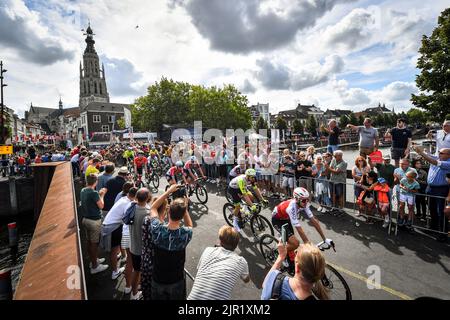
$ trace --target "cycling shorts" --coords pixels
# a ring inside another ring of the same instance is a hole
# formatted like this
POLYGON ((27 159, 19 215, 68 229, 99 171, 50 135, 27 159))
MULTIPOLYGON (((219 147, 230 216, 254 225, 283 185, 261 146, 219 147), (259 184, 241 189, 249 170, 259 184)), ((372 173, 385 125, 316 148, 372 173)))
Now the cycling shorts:
POLYGON ((287 240, 292 236, 294 236, 295 235, 293 227, 290 221, 291 220, 284 220, 280 219, 272 218, 272 223, 273 227, 280 233, 281 236, 282 231, 282 227, 284 224, 288 224, 287 228, 286 229, 286 234, 287 240))

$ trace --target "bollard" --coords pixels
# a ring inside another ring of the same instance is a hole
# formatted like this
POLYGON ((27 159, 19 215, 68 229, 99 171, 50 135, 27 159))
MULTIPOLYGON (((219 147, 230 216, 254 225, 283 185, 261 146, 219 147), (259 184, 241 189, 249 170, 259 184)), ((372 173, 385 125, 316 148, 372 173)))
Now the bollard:
POLYGON ((9 269, 4 269, 0 270, 0 301, 3 300, 12 300, 13 295, 12 293, 11 274, 11 270, 9 269))
POLYGON ((13 222, 8 224, 9 241, 9 245, 12 249, 12 247, 17 247, 18 243, 17 227, 16 222, 13 222))

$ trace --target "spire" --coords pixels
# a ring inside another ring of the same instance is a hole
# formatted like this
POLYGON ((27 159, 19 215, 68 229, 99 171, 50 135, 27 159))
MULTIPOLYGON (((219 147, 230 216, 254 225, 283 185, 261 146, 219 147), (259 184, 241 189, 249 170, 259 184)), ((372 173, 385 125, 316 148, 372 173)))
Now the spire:
POLYGON ((80 60, 80 67, 79 65, 80 75, 80 79, 82 76, 82 64, 80 60))
POLYGON ((85 41, 87 44, 87 46, 85 50, 85 53, 89 52, 90 53, 96 53, 94 46, 95 42, 93 38, 94 34, 89 22, 88 28, 87 28, 85 33, 83 34, 87 36, 86 37, 85 41))

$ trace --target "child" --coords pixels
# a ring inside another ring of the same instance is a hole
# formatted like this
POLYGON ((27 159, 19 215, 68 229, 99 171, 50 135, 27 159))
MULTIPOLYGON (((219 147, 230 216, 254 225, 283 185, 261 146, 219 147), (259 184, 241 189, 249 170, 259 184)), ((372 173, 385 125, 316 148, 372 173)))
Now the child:
POLYGON ((385 228, 389 225, 390 221, 389 210, 389 196, 388 196, 390 189, 388 185, 386 180, 383 178, 378 178, 378 184, 373 187, 373 191, 377 192, 378 206, 379 210, 381 214, 384 218, 384 222, 382 226, 384 228, 385 228))
POLYGON ((400 205, 399 210, 400 218, 398 224, 400 226, 406 225, 411 228, 414 213, 415 199, 415 195, 420 189, 420 185, 415 179, 417 175, 415 171, 408 171, 406 174, 406 178, 401 179, 400 184, 400 205), (408 206, 408 214, 409 218, 406 224, 404 219, 405 211, 405 202, 408 206))
POLYGON ((356 186, 365 190, 359 194, 357 202, 360 207, 360 212, 366 212, 367 217, 366 218, 368 224, 374 224, 373 219, 369 217, 372 216, 372 212, 375 205, 374 192, 373 193, 374 188, 378 183, 378 175, 373 170, 368 173, 364 174, 360 182, 356 182, 356 186))

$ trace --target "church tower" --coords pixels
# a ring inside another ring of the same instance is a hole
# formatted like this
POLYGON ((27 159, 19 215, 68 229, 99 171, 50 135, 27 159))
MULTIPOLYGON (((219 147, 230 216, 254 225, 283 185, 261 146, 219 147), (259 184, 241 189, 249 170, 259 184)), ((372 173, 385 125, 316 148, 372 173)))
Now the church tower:
POLYGON ((94 34, 89 24, 85 34, 86 36, 85 41, 87 45, 83 55, 83 65, 80 61, 80 93, 79 104, 80 108, 84 108, 91 102, 102 102, 109 103, 109 95, 107 89, 105 77, 104 66, 100 69, 99 58, 94 46, 95 42, 93 38, 94 34))

